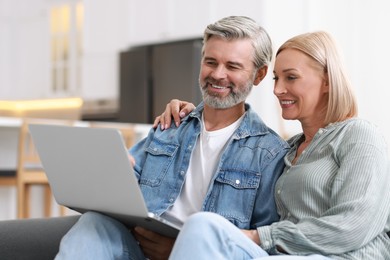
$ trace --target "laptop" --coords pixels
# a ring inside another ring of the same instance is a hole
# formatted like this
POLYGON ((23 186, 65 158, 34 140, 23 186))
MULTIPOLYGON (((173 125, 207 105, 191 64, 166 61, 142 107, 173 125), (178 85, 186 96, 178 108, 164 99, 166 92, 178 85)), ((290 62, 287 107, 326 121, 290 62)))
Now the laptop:
POLYGON ((181 225, 148 212, 148 210, 128 155, 128 151, 119 130, 115 129, 57 125, 31 124, 29 129, 46 174, 55 199, 59 204, 81 213, 89 211, 96 211, 114 218, 121 222, 128 227, 140 226, 169 237, 176 237, 180 229, 181 225))

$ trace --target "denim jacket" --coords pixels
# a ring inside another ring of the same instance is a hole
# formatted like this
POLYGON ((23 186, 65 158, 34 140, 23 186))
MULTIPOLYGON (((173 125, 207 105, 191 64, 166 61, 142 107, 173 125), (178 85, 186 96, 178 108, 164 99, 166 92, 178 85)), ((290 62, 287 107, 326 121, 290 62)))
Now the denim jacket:
MULTIPOLYGON (((255 112, 246 104, 246 113, 239 127, 234 133, 224 150, 216 171, 213 177, 202 206, 202 210, 214 212, 223 216, 239 228, 246 229, 251 229, 277 221, 279 217, 277 213, 274 197, 274 186, 284 167, 283 159, 289 148, 288 144, 283 140, 271 129, 266 126, 255 112)), ((130 152, 136 160, 135 171, 149 211, 159 215, 165 212, 177 199, 183 186, 192 151, 200 134, 201 128, 201 114, 203 110, 203 102, 197 108, 184 119, 178 128, 173 125, 169 129, 161 131, 159 127, 151 129, 147 137, 131 148, 130 152)))

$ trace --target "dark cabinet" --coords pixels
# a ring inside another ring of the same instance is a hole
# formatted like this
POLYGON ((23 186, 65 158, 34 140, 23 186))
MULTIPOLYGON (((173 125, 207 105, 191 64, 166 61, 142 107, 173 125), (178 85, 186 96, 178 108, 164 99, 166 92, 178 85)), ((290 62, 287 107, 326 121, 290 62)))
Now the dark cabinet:
POLYGON ((198 80, 200 67, 202 43, 202 39, 198 38, 194 39, 133 47, 127 51, 120 53, 120 99, 118 120, 122 122, 143 123, 152 123, 155 117, 160 114, 165 109, 165 105, 173 98, 177 98, 193 102, 194 104, 198 104, 201 100, 201 94, 199 89, 198 80))

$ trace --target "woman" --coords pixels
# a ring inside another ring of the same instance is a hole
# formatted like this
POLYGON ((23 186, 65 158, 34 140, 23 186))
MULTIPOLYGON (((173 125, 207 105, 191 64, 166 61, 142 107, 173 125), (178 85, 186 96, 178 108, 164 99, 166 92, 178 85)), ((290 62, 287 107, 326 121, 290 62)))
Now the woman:
MULTIPOLYGON (((390 227, 390 180, 386 142, 376 127, 364 120, 357 118, 357 104, 334 41, 327 32, 314 32, 296 36, 284 43, 277 51, 274 70, 274 94, 278 98, 284 119, 300 121, 303 132, 289 139, 290 149, 285 158, 285 170, 277 182, 274 195, 276 200, 280 221, 267 226, 259 227, 255 230, 239 230, 216 214, 203 212, 195 214, 188 219, 176 242, 170 259, 248 259, 264 257, 295 259, 305 258, 320 259, 390 259, 390 240, 388 234, 390 227)), ((157 119, 166 127, 170 121, 168 117, 172 112, 177 123, 179 105, 184 106, 180 113, 191 111, 191 103, 171 102, 164 114, 157 119)))

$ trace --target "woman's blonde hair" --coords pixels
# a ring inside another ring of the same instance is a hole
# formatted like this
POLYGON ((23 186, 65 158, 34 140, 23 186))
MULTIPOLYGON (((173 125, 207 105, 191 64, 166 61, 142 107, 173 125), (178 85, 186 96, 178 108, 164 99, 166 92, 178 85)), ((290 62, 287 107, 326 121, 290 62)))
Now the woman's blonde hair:
POLYGON ((322 68, 327 81, 329 85, 329 96, 328 105, 325 118, 325 125, 335 122, 342 121, 348 118, 357 116, 358 110, 356 99, 350 82, 342 62, 336 43, 329 33, 322 31, 302 34, 294 37, 285 42, 277 51, 276 56, 283 50, 289 48, 299 50, 313 59, 322 68))

